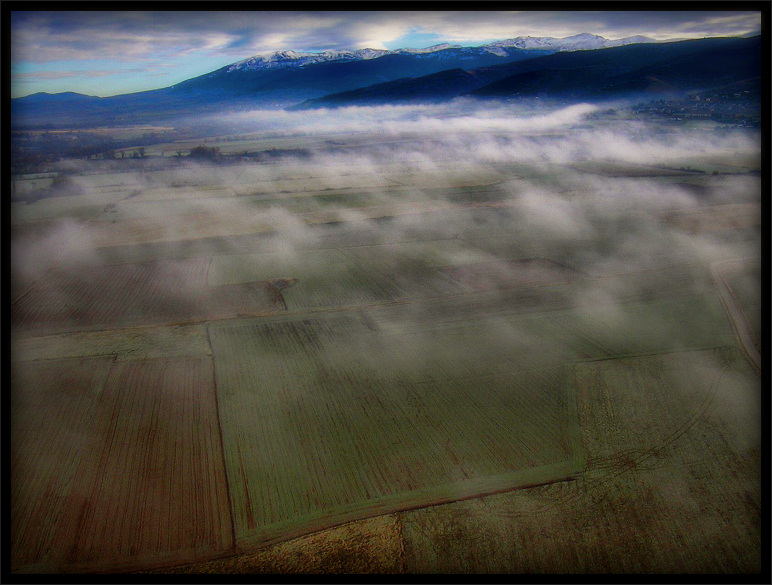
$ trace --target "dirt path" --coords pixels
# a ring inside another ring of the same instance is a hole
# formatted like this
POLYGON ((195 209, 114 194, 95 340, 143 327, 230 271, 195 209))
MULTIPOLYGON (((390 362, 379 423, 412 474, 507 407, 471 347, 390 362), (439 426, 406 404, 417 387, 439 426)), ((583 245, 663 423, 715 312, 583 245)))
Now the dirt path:
POLYGON ((756 370, 760 372, 761 365, 761 355, 753 340, 752 329, 746 316, 728 284, 726 282, 722 273, 722 266, 734 261, 713 262, 710 266, 711 275, 732 324, 741 347, 756 370))

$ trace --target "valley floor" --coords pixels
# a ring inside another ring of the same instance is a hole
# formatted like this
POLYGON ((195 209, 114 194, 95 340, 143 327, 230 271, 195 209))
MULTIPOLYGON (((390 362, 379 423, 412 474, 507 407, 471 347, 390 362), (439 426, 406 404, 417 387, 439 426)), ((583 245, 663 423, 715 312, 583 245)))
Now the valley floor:
POLYGON ((448 160, 430 149, 424 158, 345 161, 318 156, 272 164, 161 166, 152 170, 73 175, 65 193, 42 177, 17 177, 17 186, 46 196, 12 204, 11 571, 18 573, 756 573, 762 571, 759 316, 759 180, 742 154, 694 156, 689 165, 593 161, 520 161, 510 158, 448 160))

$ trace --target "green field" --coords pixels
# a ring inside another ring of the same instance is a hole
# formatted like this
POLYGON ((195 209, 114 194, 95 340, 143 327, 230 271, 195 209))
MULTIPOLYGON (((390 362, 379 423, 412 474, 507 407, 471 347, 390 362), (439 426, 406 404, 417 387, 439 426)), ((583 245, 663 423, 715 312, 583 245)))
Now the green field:
POLYGON ((546 573, 550 574, 605 573, 626 574, 756 572, 761 566, 759 507, 762 498, 757 437, 759 418, 758 378, 735 348, 709 350, 577 363, 574 378, 580 406, 580 427, 588 468, 577 480, 408 512, 401 516, 406 558, 405 571, 412 573, 546 573))
POLYGON ((279 253, 219 256, 213 258, 208 273, 209 287, 281 278, 297 278, 298 282, 282 293, 289 309, 329 308, 374 303, 388 298, 387 293, 378 282, 374 281, 345 254, 338 250, 329 249, 325 250, 305 250, 301 252, 283 254, 279 253))
POLYGON ((209 326, 215 359, 228 476, 232 491, 237 542, 253 544, 277 539, 284 532, 304 532, 311 526, 335 522, 563 478, 583 469, 581 448, 577 441, 576 404, 562 367, 507 370, 506 355, 513 348, 485 345, 488 330, 449 332, 421 342, 407 336, 377 335, 359 321, 344 316, 288 321, 209 326))
POLYGON ((590 307, 577 311, 564 312, 560 311, 534 317, 520 317, 515 321, 518 325, 555 340, 555 343, 567 343, 581 358, 604 358, 708 347, 718 347, 733 343, 732 331, 719 300, 715 298, 686 297, 686 298, 590 307))
POLYGON ((760 275, 758 271, 758 265, 754 258, 727 264, 722 270, 722 274, 734 296, 737 300, 751 329, 757 347, 761 348, 761 296, 760 275))

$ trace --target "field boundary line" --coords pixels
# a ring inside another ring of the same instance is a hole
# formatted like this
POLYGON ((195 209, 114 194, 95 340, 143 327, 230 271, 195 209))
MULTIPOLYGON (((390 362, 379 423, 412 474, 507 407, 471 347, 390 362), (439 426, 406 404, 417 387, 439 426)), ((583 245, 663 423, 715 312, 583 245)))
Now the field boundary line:
MULTIPOLYGON (((689 430, 706 411, 713 402, 718 389, 718 385, 732 365, 732 360, 724 357, 721 369, 713 375, 709 388, 704 397, 695 410, 674 430, 650 447, 638 450, 637 456, 628 458, 619 468, 605 466, 597 468, 601 475, 596 479, 585 479, 586 484, 581 492, 576 492, 556 499, 554 503, 545 505, 539 512, 546 512, 576 500, 585 494, 596 490, 617 478, 636 469, 639 465, 679 439, 689 430)), ((619 451, 615 454, 631 453, 630 449, 619 451)), ((573 367, 575 375, 577 363, 573 367)), ((733 345, 728 349, 736 349, 733 345)))
POLYGON ((585 358, 579 358, 571 361, 575 364, 582 364, 607 361, 645 357, 667 356, 672 354, 691 353, 714 350, 736 349, 736 345, 718 345, 716 346, 702 346, 691 348, 681 348, 677 349, 647 352, 635 352, 624 354, 617 354, 608 356, 585 358))
POLYGON ((222 421, 220 413, 220 406, 217 381, 216 368, 216 362, 210 338, 210 329, 208 325, 206 327, 206 340, 209 347, 210 355, 208 356, 212 364, 213 391, 215 406, 215 414, 217 419, 218 431, 218 436, 220 443, 220 451, 223 467, 223 473, 225 480, 225 484, 231 530, 231 549, 238 550, 236 538, 236 525, 233 510, 233 506, 227 463, 225 453, 225 441, 223 436, 222 421))
POLYGON ((472 499, 554 483, 574 480, 584 470, 577 458, 572 456, 559 462, 464 482, 451 483, 390 495, 317 512, 300 518, 280 521, 263 527, 241 537, 236 546, 244 551, 261 548, 359 520, 472 499))
POLYGON ((710 268, 710 273, 726 315, 731 324, 735 338, 747 359, 759 374, 761 370, 761 355, 754 342, 750 324, 741 306, 724 277, 721 266, 729 261, 711 263, 710 268))

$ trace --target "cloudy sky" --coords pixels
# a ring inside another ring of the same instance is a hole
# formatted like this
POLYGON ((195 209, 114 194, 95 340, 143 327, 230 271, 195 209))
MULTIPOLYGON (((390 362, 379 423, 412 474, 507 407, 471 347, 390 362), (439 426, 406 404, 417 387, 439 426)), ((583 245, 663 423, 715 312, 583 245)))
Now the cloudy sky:
POLYGON ((659 40, 741 35, 760 31, 760 12, 672 11, 653 10, 644 12, 620 11, 493 11, 281 12, 217 12, 207 11, 185 12, 119 11, 67 12, 21 11, 11 13, 12 97, 44 91, 51 93, 73 91, 90 95, 107 96, 169 86, 253 55, 282 50, 317 52, 330 49, 395 48, 422 48, 444 42, 472 46, 520 36, 550 36, 560 38, 586 32, 614 39, 635 35, 649 36, 659 40))

